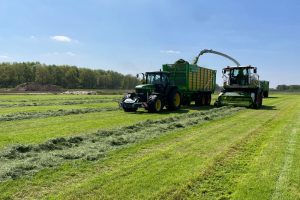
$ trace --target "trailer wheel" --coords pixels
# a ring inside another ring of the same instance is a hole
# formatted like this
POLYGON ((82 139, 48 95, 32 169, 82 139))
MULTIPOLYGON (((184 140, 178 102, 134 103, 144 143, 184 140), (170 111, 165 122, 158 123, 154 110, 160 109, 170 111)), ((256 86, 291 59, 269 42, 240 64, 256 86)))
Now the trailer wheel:
POLYGON ((204 105, 202 103, 203 95, 202 94, 198 94, 196 97, 195 102, 195 106, 199 106, 204 105))
POLYGON ((201 105, 206 105, 207 100, 206 95, 207 94, 205 94, 201 96, 201 105))
POLYGON ((151 112, 161 112, 163 108, 163 103, 161 99, 158 95, 152 95, 149 97, 148 104, 148 111, 151 112))
POLYGON ((167 99, 167 109, 170 110, 176 110, 180 109, 181 103, 181 96, 179 92, 175 89, 173 89, 170 93, 167 99))
POLYGON ((208 105, 208 107, 211 103, 211 96, 212 95, 208 94, 206 96, 206 105, 208 105))

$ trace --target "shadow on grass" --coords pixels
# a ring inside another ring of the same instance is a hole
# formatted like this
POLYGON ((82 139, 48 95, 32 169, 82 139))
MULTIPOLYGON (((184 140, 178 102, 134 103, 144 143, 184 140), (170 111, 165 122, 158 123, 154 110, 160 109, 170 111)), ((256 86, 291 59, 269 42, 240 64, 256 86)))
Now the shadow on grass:
POLYGON ((272 96, 270 97, 266 97, 266 99, 269 99, 278 98, 280 97, 276 97, 272 96))
POLYGON ((263 106, 259 109, 264 110, 277 110, 276 106, 271 106, 261 105, 263 106))

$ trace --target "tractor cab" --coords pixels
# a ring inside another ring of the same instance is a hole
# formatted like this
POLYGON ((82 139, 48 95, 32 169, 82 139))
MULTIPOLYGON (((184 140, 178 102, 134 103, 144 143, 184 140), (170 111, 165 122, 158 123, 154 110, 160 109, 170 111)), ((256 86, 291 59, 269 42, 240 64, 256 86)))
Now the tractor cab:
POLYGON ((222 72, 224 73, 223 74, 224 87, 248 87, 250 86, 257 87, 259 83, 258 78, 259 80, 259 78, 257 74, 257 68, 255 67, 250 66, 240 67, 229 67, 224 68, 222 72))
POLYGON ((165 91, 165 90, 169 84, 169 73, 167 72, 147 72, 146 75, 146 84, 149 84, 154 85, 155 89, 155 92, 161 92, 165 91))
POLYGON ((136 91, 136 93, 149 93, 149 94, 153 92, 160 93, 162 93, 166 91, 169 85, 169 77, 170 73, 169 72, 165 72, 159 71, 157 72, 146 72, 145 75, 143 74, 142 84, 135 87, 136 91))

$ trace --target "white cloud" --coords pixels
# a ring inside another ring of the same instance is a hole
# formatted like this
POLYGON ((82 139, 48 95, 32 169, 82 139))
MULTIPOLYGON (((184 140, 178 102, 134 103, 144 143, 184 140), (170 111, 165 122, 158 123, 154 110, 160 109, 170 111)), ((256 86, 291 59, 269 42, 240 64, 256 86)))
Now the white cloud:
POLYGON ((159 52, 167 54, 180 54, 181 52, 180 51, 172 50, 162 50, 159 52))
POLYGON ((52 52, 44 54, 44 55, 48 57, 57 56, 61 57, 62 56, 68 56, 73 57, 77 55, 78 54, 74 54, 76 53, 70 51, 66 52, 60 52, 54 51, 56 52, 52 52))
POLYGON ((72 42, 72 39, 70 37, 66 36, 59 35, 57 36, 51 36, 50 38, 55 41, 62 42, 66 42, 67 43, 72 42))
POLYGON ((0 59, 2 60, 6 60, 11 58, 10 57, 6 55, 0 55, 0 59))
POLYGON ((32 35, 31 34, 30 39, 36 39, 36 36, 32 35))
POLYGON ((76 54, 72 52, 66 52, 66 55, 73 57, 77 55, 76 54))

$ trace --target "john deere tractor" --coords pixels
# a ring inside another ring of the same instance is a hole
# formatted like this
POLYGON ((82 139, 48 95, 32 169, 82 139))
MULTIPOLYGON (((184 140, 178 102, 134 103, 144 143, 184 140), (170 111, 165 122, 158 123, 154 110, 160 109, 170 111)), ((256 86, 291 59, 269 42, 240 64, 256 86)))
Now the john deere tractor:
POLYGON ((238 106, 242 106, 256 108, 260 108, 262 105, 263 96, 264 90, 263 85, 261 81, 259 81, 259 76, 257 73, 257 68, 252 66, 246 66, 242 67, 239 66, 235 67, 227 67, 222 70, 224 83, 223 85, 223 89, 214 105, 218 106, 229 105, 238 106))
POLYGON ((180 108, 181 102, 181 97, 177 86, 173 84, 169 81, 170 73, 168 72, 159 71, 157 72, 146 72, 143 76, 143 84, 139 85, 135 87, 136 92, 132 93, 128 93, 123 99, 120 105, 124 110, 126 112, 135 112, 139 107, 143 107, 150 112, 161 112, 165 105, 169 110, 176 110, 180 108))

